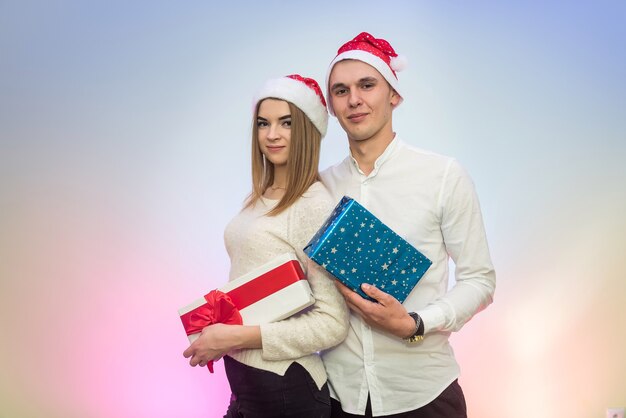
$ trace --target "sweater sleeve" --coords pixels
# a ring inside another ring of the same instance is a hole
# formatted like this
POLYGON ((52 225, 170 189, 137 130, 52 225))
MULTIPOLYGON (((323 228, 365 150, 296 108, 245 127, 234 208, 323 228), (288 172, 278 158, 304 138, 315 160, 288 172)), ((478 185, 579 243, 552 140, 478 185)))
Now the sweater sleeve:
POLYGON ((310 308, 289 318, 260 326, 262 339, 262 355, 265 360, 277 360, 296 359, 334 346, 340 343, 347 336, 349 316, 347 307, 343 298, 335 286, 331 275, 303 254, 303 249, 330 213, 333 206, 332 202, 326 194, 316 194, 310 197, 304 197, 292 207, 293 211, 290 221, 290 242, 305 269, 315 302, 310 308))
POLYGON ((426 333, 437 331, 457 331, 478 312, 482 310, 492 302, 495 289, 495 272, 491 261, 479 203, 472 180, 455 160, 451 160, 446 172, 440 197, 441 229, 447 251, 455 264, 455 272, 456 284, 446 295, 434 301, 418 312, 424 321, 426 333))

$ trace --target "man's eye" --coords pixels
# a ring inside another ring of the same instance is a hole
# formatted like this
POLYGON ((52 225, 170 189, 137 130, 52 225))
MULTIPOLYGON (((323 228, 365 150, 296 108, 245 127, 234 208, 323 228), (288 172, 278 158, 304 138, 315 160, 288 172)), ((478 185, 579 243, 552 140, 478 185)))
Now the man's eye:
POLYGON ((340 96, 346 94, 347 90, 348 89, 337 89, 333 92, 336 96, 340 96))
POLYGON ((374 84, 372 83, 366 83, 361 86, 365 89, 370 89, 374 87, 374 84))

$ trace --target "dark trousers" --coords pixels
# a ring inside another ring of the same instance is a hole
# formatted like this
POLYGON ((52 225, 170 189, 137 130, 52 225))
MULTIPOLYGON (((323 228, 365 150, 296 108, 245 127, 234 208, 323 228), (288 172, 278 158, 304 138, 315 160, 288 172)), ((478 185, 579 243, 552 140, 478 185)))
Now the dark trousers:
MULTIPOLYGON (((445 389, 437 398, 428 404, 415 410, 391 415, 385 415, 384 418, 467 418, 466 405, 463 392, 456 379, 452 384, 445 389)), ((332 410, 331 418, 372 418, 371 404, 369 398, 368 399, 365 415, 357 415, 346 413, 342 410, 339 402, 331 398, 332 410)))
POLYGON ((226 373, 232 392, 230 404, 224 418, 271 418, 275 417, 292 418, 330 418, 330 397, 327 383, 320 390, 308 372, 300 364, 293 362, 283 376, 267 371, 248 366, 237 361, 226 355, 224 361, 226 373))

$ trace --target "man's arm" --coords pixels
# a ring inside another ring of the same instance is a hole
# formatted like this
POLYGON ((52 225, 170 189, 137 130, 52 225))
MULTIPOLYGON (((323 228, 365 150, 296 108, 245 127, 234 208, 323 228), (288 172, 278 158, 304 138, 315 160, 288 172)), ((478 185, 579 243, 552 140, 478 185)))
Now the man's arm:
MULTIPOLYGON (((423 321, 425 334, 438 331, 457 331, 476 314, 492 302, 495 289, 495 274, 490 257, 479 204, 472 181, 459 164, 451 159, 442 188, 439 206, 441 216, 441 231, 446 250, 455 263, 456 285, 443 296, 432 301, 423 308, 416 311, 423 321)), ((390 295, 370 285, 362 285, 362 290, 369 296, 379 301, 379 303, 372 302, 363 298, 343 285, 337 284, 349 307, 371 326, 384 330, 401 338, 411 335, 415 328, 415 322, 409 315, 403 305, 390 295)))
POLYGON ((477 313, 484 309, 492 302, 495 289, 495 273, 491 260, 479 202, 472 180, 462 167, 452 159, 448 166, 440 197, 439 209, 441 214, 440 228, 446 250, 455 265, 455 285, 443 296, 430 302, 426 307, 416 311, 424 321, 425 333, 439 331, 457 331, 477 313))

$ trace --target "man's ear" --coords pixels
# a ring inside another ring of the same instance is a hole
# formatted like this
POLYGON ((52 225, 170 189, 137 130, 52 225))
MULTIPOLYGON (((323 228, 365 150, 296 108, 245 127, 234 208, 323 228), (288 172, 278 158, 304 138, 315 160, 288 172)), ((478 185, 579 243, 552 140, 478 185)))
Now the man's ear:
POLYGON ((399 104, 400 100, 400 95, 394 90, 396 89, 392 89, 391 92, 390 102, 392 106, 392 108, 394 108, 399 104))

